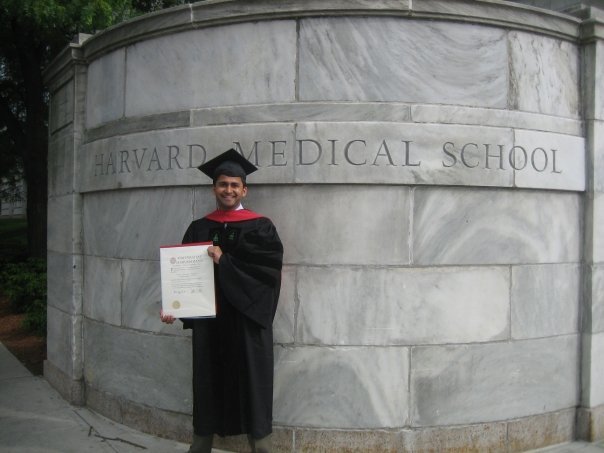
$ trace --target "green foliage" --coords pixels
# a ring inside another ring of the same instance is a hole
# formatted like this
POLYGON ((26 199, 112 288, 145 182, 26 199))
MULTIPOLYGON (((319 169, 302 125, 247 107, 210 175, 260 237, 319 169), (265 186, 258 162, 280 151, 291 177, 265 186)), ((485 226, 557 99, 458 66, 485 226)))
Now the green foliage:
POLYGON ((25 314, 24 327, 39 334, 46 334, 46 302, 47 298, 46 273, 46 260, 35 258, 30 258, 22 262, 8 262, 0 263, 0 283, 3 293, 9 300, 12 309, 16 312, 25 314))
MULTIPOLYGON (((27 240, 26 236, 27 226, 27 220, 23 218, 4 218, 0 220, 0 257, 2 257, 6 260, 12 261, 20 259, 25 257, 27 252, 27 240)), ((2 268, 0 267, 0 273, 2 268)), ((0 286, 0 292, 2 289, 0 286)))

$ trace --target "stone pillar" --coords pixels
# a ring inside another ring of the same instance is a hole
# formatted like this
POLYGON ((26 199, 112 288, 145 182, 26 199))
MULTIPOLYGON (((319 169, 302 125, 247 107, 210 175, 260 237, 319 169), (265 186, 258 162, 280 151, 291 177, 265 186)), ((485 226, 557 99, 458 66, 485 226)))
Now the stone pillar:
POLYGON ((583 47, 583 90, 587 164, 585 204, 585 248, 584 285, 582 325, 581 407, 578 414, 578 434, 580 438, 592 441, 604 438, 604 10, 591 7, 586 11, 582 29, 583 47))
POLYGON ((45 75, 51 98, 49 118, 49 144, 48 165, 49 169, 48 190, 48 247, 47 251, 48 273, 48 300, 47 359, 44 365, 44 374, 47 380, 56 387, 66 400, 74 404, 83 404, 84 398, 82 343, 82 282, 81 196, 76 189, 78 174, 78 152, 83 134, 86 84, 86 68, 80 48, 89 35, 80 34, 57 58, 53 66, 45 75))

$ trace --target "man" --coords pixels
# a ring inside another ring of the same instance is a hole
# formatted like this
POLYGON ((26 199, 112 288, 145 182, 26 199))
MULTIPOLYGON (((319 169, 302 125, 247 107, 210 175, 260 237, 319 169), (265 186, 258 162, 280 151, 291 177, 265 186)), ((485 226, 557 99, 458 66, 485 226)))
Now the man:
MULTIPOLYGON (((253 452, 269 452, 272 426, 273 358, 272 322, 275 314, 280 289, 283 248, 275 227, 269 219, 242 207, 241 202, 247 195, 246 175, 258 169, 232 149, 198 167, 201 171, 212 178, 217 210, 202 218, 191 223, 184 236, 183 243, 214 242, 207 252, 214 261, 217 317, 183 319, 184 328, 193 328, 193 413, 194 439, 189 453, 210 453, 214 434, 221 436, 247 434, 253 452)), ((175 318, 162 314, 161 320, 171 324, 175 318)))

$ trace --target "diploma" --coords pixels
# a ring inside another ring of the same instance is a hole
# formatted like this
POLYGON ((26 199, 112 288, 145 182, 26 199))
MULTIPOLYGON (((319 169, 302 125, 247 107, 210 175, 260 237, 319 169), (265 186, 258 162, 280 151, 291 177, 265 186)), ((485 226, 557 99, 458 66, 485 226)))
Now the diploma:
POLYGON ((216 314, 213 260, 207 255, 207 248, 213 244, 209 242, 182 245, 164 246, 160 247, 162 306, 163 312, 177 318, 196 317, 214 317, 216 314))

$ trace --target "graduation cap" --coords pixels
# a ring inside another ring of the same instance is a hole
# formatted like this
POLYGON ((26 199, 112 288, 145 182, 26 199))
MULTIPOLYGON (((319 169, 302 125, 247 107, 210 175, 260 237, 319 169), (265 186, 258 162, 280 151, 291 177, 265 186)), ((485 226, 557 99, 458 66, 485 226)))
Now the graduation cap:
POLYGON ((220 175, 224 175, 234 177, 240 177, 243 183, 246 184, 246 176, 256 171, 257 167, 255 166, 234 149, 230 149, 198 167, 198 169, 208 176, 215 182, 220 175))

